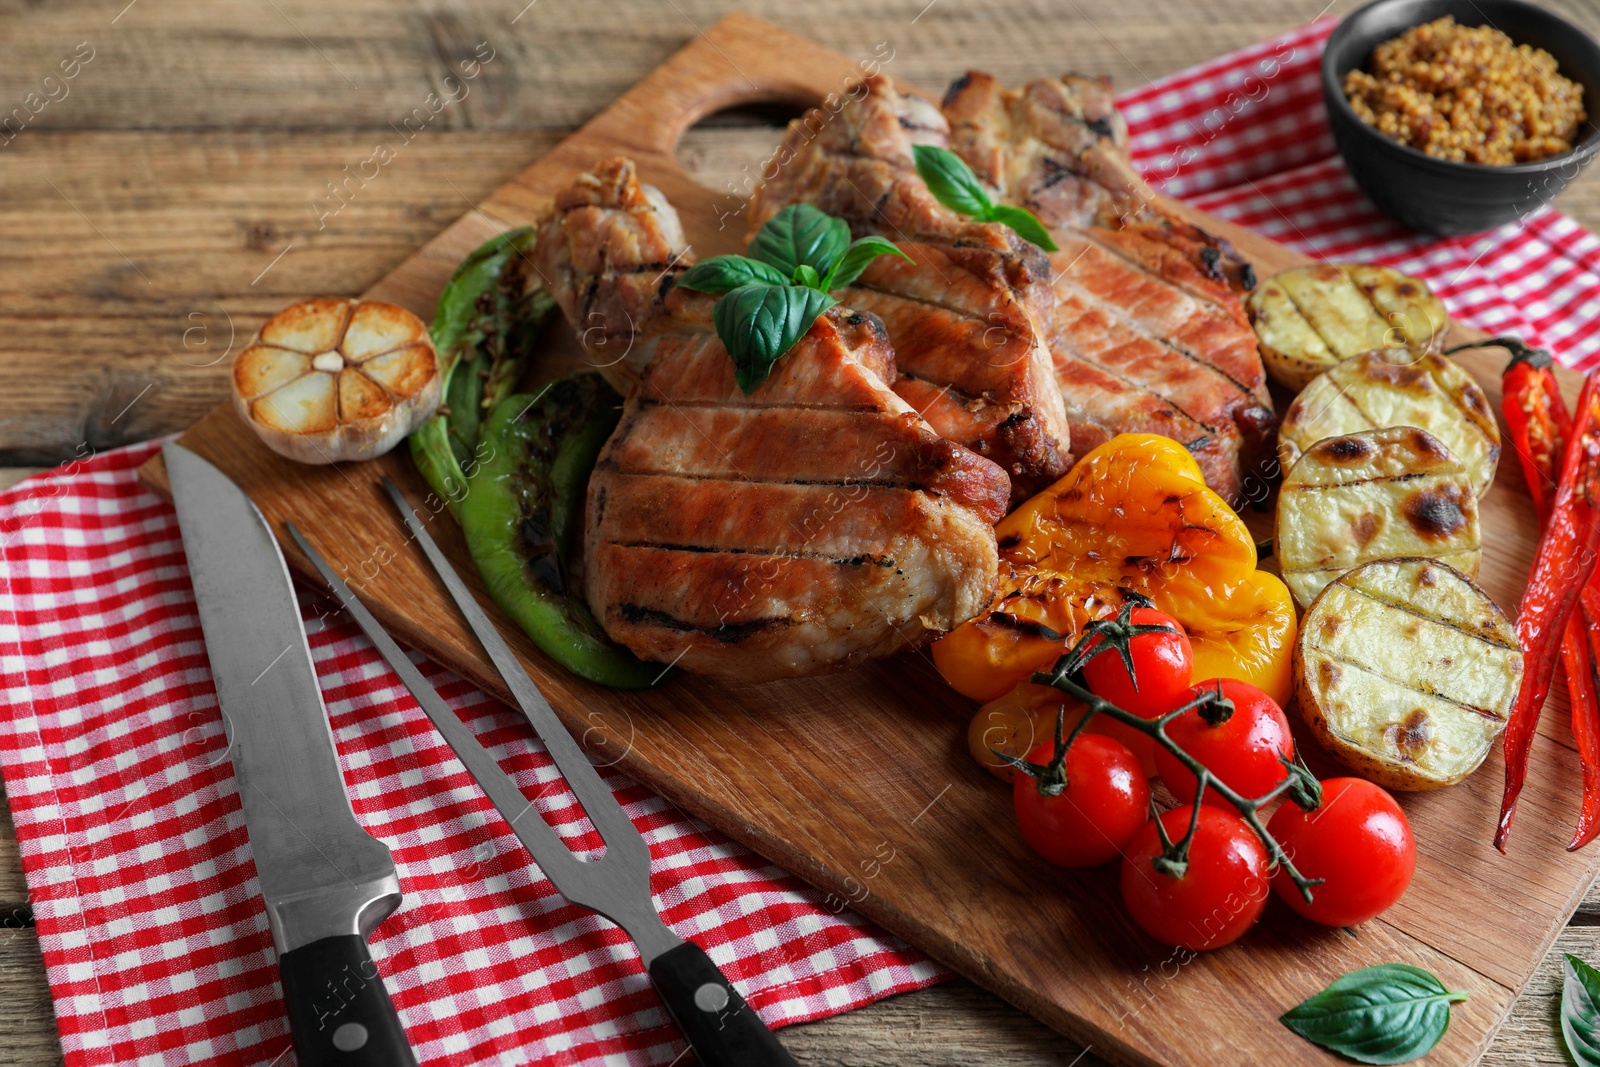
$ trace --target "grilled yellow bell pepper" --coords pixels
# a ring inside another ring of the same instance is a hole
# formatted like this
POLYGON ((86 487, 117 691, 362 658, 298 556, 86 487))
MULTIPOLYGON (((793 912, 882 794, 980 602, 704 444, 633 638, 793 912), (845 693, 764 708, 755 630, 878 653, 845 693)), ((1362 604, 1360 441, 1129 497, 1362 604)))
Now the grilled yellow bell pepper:
POLYGON ((1180 444, 1162 436, 1124 434, 1087 453, 1066 476, 1007 516, 995 529, 1002 557, 998 596, 989 610, 934 643, 931 654, 944 677, 961 694, 992 702, 1057 661, 1087 622, 1116 614, 1130 592, 1141 594, 1184 624, 1193 646, 1194 678, 1232 677, 1250 682, 1284 704, 1291 695, 1291 659, 1296 627, 1291 595, 1279 577, 1257 569, 1257 549, 1243 521, 1207 486, 1193 457, 1180 444))

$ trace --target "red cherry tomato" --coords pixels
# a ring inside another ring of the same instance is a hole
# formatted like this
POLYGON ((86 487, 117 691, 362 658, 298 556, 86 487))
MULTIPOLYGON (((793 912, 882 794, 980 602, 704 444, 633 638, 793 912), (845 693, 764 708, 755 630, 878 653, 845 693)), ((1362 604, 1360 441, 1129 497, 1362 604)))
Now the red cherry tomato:
MULTIPOLYGON (((1167 724, 1166 733, 1178 746, 1209 769, 1212 775, 1247 799, 1261 797, 1285 779, 1288 772, 1281 759, 1293 759, 1293 741, 1287 717, 1273 699, 1255 686, 1233 678, 1200 682, 1181 696, 1174 706, 1220 687, 1223 695, 1234 703, 1232 715, 1215 726, 1208 723, 1200 708, 1190 709, 1167 724)), ((1197 781, 1195 775, 1174 755, 1163 747, 1156 749, 1156 769, 1171 792, 1182 802, 1193 802, 1197 781)), ((1232 808, 1221 796, 1208 790, 1201 802, 1232 808)))
MULTIPOLYGON (((1190 845, 1187 869, 1181 878, 1158 871, 1151 861, 1163 851, 1152 819, 1127 846, 1120 879, 1123 901, 1139 926, 1161 943, 1196 951, 1214 949, 1233 942, 1258 920, 1268 895, 1268 853, 1250 826, 1232 812, 1202 804, 1195 836, 1190 845)), ((1187 830, 1194 806, 1186 805, 1164 813, 1160 820, 1170 839, 1179 842, 1187 830)))
MULTIPOLYGON (((1128 641, 1134 671, 1131 677, 1120 653, 1111 649, 1102 652, 1083 667, 1083 674, 1090 690, 1100 697, 1130 712, 1152 720, 1180 702, 1192 679, 1192 647, 1183 625, 1170 615, 1153 608, 1134 607, 1129 620, 1134 626, 1166 626, 1166 631, 1136 635, 1128 641)), ((1104 638, 1094 637, 1084 646, 1092 650, 1104 638)))
MULTIPOLYGON (((1076 738, 1067 753, 1065 764, 1066 787, 1054 797, 1041 791, 1037 779, 1020 773, 1014 783, 1014 806, 1020 831, 1031 848, 1044 859, 1062 867, 1093 867, 1117 857, 1126 843, 1148 819, 1150 794, 1148 781, 1134 755, 1122 743, 1105 736, 1085 733, 1076 738)), ((1038 746, 1028 757, 1033 764, 1048 764, 1054 753, 1053 743, 1038 746)))
POLYGON ((1282 869, 1273 879, 1275 892, 1302 916, 1328 926, 1350 926, 1375 917, 1399 900, 1412 880, 1416 859, 1415 843, 1407 818, 1392 796, 1380 787, 1360 778, 1333 778, 1322 783, 1322 804, 1308 814, 1290 801, 1283 804, 1268 822, 1268 830, 1304 877, 1325 879, 1323 884, 1312 887, 1313 900, 1309 905, 1282 869))

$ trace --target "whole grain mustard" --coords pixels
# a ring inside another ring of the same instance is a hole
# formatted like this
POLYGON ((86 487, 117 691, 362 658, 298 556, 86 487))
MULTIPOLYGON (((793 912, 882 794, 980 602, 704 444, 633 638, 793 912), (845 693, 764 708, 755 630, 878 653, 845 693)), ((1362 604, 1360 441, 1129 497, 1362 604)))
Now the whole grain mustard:
POLYGON ((1585 114, 1582 86, 1559 74, 1556 60, 1547 51, 1517 44, 1494 27, 1462 27, 1449 16, 1413 28, 1375 47, 1368 70, 1351 70, 1346 77, 1343 88, 1356 116, 1386 135, 1441 159, 1496 165, 1535 161, 1571 151, 1585 114))

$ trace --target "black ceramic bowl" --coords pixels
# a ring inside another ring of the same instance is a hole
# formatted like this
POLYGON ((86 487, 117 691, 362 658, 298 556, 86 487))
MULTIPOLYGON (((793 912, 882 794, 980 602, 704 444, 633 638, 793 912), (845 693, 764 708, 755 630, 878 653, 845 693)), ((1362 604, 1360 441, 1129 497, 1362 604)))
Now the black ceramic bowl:
POLYGON ((1413 229, 1444 235, 1474 233, 1522 218, 1553 197, 1600 151, 1600 44, 1562 17, 1522 0, 1376 0, 1347 16, 1329 38, 1321 65, 1322 85, 1331 131, 1345 163, 1360 186, 1381 209, 1413 229), (1561 74, 1584 86, 1583 104, 1588 115, 1574 151, 1533 163, 1497 166, 1441 160, 1390 138, 1359 120, 1341 88, 1347 71, 1367 65, 1374 47, 1408 29, 1447 15, 1463 26, 1493 25, 1517 43, 1544 49, 1556 59, 1561 74))

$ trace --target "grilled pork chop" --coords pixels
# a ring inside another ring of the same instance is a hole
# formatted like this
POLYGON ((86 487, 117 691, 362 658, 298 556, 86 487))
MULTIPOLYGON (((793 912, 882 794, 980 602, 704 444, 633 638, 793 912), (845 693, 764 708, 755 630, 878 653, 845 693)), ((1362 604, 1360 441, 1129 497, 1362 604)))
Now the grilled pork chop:
POLYGON ((1236 290, 1254 285, 1249 269, 1227 245, 1163 211, 1126 156, 1127 131, 1104 82, 1069 75, 1007 90, 989 75, 973 72, 953 83, 943 105, 951 126, 951 147, 1010 202, 1032 209, 1050 229, 1061 249, 1050 256, 1057 309, 1047 333, 1075 447, 1081 453, 1119 432, 1154 432, 1177 439, 1194 453, 1211 487, 1232 501, 1242 495, 1243 468, 1266 455, 1275 422, 1256 339, 1236 290))
POLYGON ((885 384, 894 376, 894 355, 881 322, 871 314, 837 305, 825 313, 752 394, 739 392, 731 359, 711 328, 711 297, 677 288, 675 279, 688 266, 674 212, 654 190, 640 184, 630 161, 615 158, 600 164, 561 196, 537 243, 539 269, 596 360, 610 360, 628 340, 652 353, 589 482, 584 579, 589 605, 610 636, 642 657, 729 679, 754 682, 848 668, 950 629, 987 607, 996 583, 997 553, 991 525, 1004 513, 1010 485, 997 465, 941 437, 885 384))
POLYGON ((1049 266, 1041 250, 1000 224, 970 222, 938 203, 916 172, 911 148, 916 144, 946 145, 948 128, 939 110, 927 101, 898 94, 889 78, 874 76, 833 115, 818 108, 792 123, 775 158, 785 162, 758 192, 752 211, 750 235, 782 207, 804 201, 849 222, 855 237, 873 233, 894 240, 911 260, 880 256, 843 298, 852 307, 876 314, 887 327, 899 370, 892 387, 944 436, 996 461, 1011 475, 1014 500, 1020 501, 1059 477, 1070 464, 1068 423, 1044 334, 1054 303, 1049 287, 1049 266))

